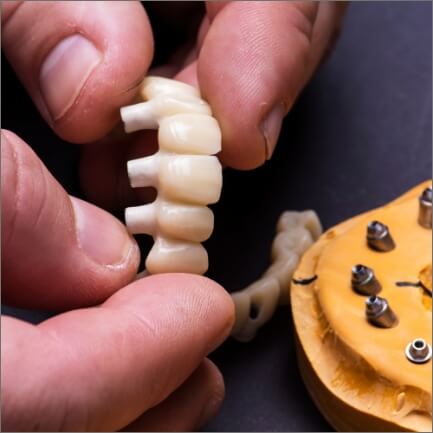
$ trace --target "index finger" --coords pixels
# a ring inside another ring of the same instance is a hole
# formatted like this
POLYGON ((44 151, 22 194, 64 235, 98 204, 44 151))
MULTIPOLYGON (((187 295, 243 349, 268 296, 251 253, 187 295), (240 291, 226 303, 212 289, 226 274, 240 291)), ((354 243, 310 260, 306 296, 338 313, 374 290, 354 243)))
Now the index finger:
POLYGON ((227 337, 233 322, 233 306, 230 296, 219 286, 206 278, 183 274, 167 274, 144 278, 130 285, 115 294, 99 307, 72 311, 55 317, 37 326, 30 325, 10 318, 2 318, 2 378, 1 382, 2 402, 2 429, 6 431, 52 430, 57 431, 64 430, 113 431, 125 426, 146 410, 161 402, 195 370, 206 355, 227 337))
POLYGON ((207 2, 208 15, 211 22, 204 38, 196 64, 190 65, 190 69, 181 73, 183 79, 190 79, 195 69, 202 94, 209 103, 221 127, 223 140, 220 158, 224 164, 237 169, 252 169, 262 164, 271 157, 277 142, 283 118, 288 112, 325 52, 343 16, 344 2, 233 1, 229 2, 207 2))

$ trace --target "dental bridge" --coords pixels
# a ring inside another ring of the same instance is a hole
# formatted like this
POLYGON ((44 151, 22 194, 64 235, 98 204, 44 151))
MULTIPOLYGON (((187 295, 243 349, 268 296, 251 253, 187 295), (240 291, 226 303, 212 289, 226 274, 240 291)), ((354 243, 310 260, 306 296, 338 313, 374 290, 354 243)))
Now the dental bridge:
MULTIPOLYGON (((127 133, 145 129, 157 129, 159 150, 153 155, 129 161, 127 166, 131 187, 153 187, 157 189, 157 199, 152 203, 126 209, 125 214, 126 225, 132 234, 147 234, 153 237, 154 243, 145 261, 146 271, 138 276, 158 273, 179 272, 203 274, 208 270, 208 255, 201 243, 210 237, 214 226, 214 215, 207 205, 219 201, 222 185, 222 167, 216 155, 221 149, 221 131, 217 121, 212 115, 210 106, 201 98, 198 90, 188 84, 161 77, 147 77, 140 86, 139 95, 143 102, 121 108, 121 116, 127 133)), ((305 250, 313 244, 323 230, 314 211, 286 212, 278 220, 276 237, 272 246, 270 267, 259 280, 233 295, 236 321, 231 335, 241 341, 250 341, 255 335, 257 330, 271 318, 278 305, 288 303, 288 288, 292 274, 305 250)))

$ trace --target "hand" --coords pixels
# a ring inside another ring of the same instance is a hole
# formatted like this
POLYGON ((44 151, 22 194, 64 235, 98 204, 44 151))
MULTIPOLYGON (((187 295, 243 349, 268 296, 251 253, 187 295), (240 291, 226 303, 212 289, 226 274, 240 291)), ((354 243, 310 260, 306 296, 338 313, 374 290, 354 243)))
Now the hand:
POLYGON ((137 246, 124 227, 114 217, 93 205, 69 196, 50 174, 30 148, 13 133, 3 130, 1 162, 2 226, 2 300, 6 303, 22 307, 52 310, 73 310, 54 317, 36 326, 8 317, 1 318, 1 382, 2 430, 7 431, 109 431, 125 428, 129 430, 180 431, 198 428, 216 412, 224 395, 223 381, 216 367, 204 357, 227 337, 233 322, 233 305, 230 297, 220 286, 203 277, 183 274, 170 274, 150 277, 128 284, 135 276, 139 258, 137 246))
MULTIPOLYGON (((233 319, 233 303, 220 286, 204 278, 184 275, 155 276, 130 284, 138 266, 138 248, 119 222, 99 208, 67 195, 26 144, 11 132, 2 132, 2 265, 3 301, 23 307, 58 310, 81 309, 64 313, 37 326, 2 317, 2 427, 6 430, 113 430, 117 429, 188 430, 197 427, 215 412, 223 396, 223 384, 216 367, 204 357, 228 335, 233 319)), ((2 2, 2 42, 5 53, 45 120, 64 140, 85 144, 81 169, 83 187, 91 201, 108 208, 129 206, 134 199, 143 200, 143 192, 131 191, 126 178, 125 161, 151 152, 153 134, 141 133, 125 139, 103 139, 119 121, 119 108, 132 102, 139 83, 146 74, 153 55, 152 32, 144 9, 137 2, 2 2)), ((331 45, 345 8, 339 3, 254 2, 208 3, 195 46, 159 70, 176 78, 199 86, 204 97, 209 101, 222 128, 224 140, 221 158, 226 165, 241 169, 255 168, 271 156, 285 115, 331 45)))
MULTIPOLYGON (((208 100, 222 128, 223 148, 220 158, 225 165, 240 169, 251 169, 264 163, 271 156, 277 141, 283 117, 291 108, 296 98, 332 45, 339 31, 346 6, 345 2, 265 2, 240 2, 206 2, 206 10, 193 45, 174 54, 172 62, 159 68, 158 72, 199 86, 203 96, 208 100)), ((100 140, 119 122, 119 108, 132 102, 138 85, 146 74, 153 57, 152 31, 144 8, 137 2, 10 2, 3 2, 2 42, 5 53, 43 116, 55 131, 65 140, 80 143, 100 140)), ((129 187, 125 167, 126 160, 150 154, 149 134, 144 133, 119 141, 85 146, 81 174, 84 191, 92 202, 109 209, 121 209, 128 205, 142 203, 148 196, 129 187)), ((150 2, 145 7, 159 10, 157 14, 178 17, 170 20, 170 27, 183 26, 190 21, 191 12, 179 2, 174 5, 150 2)))

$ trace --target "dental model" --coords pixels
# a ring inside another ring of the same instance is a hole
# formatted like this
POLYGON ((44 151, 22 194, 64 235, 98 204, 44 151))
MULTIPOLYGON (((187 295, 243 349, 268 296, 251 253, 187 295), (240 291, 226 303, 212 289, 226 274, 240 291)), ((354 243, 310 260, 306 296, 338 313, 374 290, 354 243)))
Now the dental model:
POLYGON ((214 225, 213 213, 206 205, 216 203, 219 199, 222 186, 222 168, 215 154, 221 150, 221 132, 216 119, 212 117, 209 105, 201 99, 198 90, 184 83, 160 77, 147 77, 140 88, 140 95, 144 102, 121 108, 121 117, 124 123, 126 133, 144 129, 158 129, 158 139, 159 151, 150 156, 128 161, 128 173, 132 187, 155 187, 158 192, 156 200, 152 203, 141 206, 127 208, 125 212, 126 225, 132 234, 148 234, 154 238, 154 244, 145 262, 147 273, 181 272, 203 274, 208 270, 208 254, 201 243, 211 236, 214 225))
POLYGON ((292 281, 290 297, 296 335, 298 361, 302 377, 313 399, 327 420, 339 431, 432 431, 432 190, 430 181, 419 185, 388 205, 355 217, 328 230, 320 238, 304 255, 292 281))
POLYGON ((235 323, 231 335, 237 340, 246 342, 253 339, 257 331, 261 327, 271 318, 279 304, 288 304, 289 288, 292 275, 299 262, 301 256, 318 238, 322 231, 321 225, 317 216, 313 211, 296 212, 292 211, 286 211, 281 215, 277 224, 277 233, 272 245, 271 256, 271 265, 266 271, 261 278, 244 289, 231 295, 235 304, 235 323))

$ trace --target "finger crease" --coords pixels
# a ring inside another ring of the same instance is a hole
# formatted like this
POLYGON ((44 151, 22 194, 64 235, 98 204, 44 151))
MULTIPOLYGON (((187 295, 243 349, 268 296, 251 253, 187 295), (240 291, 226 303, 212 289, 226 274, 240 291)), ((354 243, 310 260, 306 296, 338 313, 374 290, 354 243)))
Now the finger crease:
POLYGON ((14 9, 5 20, 2 20, 2 31, 4 31, 6 26, 9 22, 11 19, 17 12, 26 2, 24 1, 20 1, 15 7, 14 9))
POLYGON ((141 74, 140 77, 133 82, 130 87, 120 93, 120 94, 124 94, 129 92, 140 87, 140 85, 143 81, 145 77, 146 74, 141 74))
POLYGON ((14 198, 15 204, 13 207, 13 213, 9 230, 9 234, 7 240, 6 245, 10 244, 14 234, 18 218, 19 210, 22 200, 23 187, 22 176, 23 164, 21 158, 14 145, 7 139, 6 139, 11 149, 12 156, 14 168, 13 170, 14 174, 15 192, 15 196, 14 198))
POLYGON ((39 205, 38 209, 36 213, 36 219, 34 225, 36 227, 38 226, 43 214, 44 209, 46 205, 47 201, 48 182, 47 181, 45 172, 44 167, 40 159, 38 159, 38 165, 40 173, 40 175, 42 178, 42 182, 41 190, 42 196, 39 201, 39 205))

